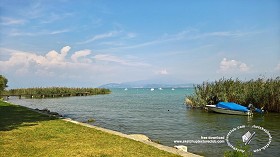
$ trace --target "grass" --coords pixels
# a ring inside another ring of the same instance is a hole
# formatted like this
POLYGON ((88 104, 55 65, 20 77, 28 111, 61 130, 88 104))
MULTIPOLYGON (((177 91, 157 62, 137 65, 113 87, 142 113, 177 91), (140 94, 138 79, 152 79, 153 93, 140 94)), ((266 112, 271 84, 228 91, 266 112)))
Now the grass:
POLYGON ((248 145, 243 145, 242 141, 241 141, 237 143, 237 148, 245 151, 243 152, 235 150, 225 151, 224 153, 224 157, 253 157, 253 153, 254 152, 250 151, 250 146, 248 145))
POLYGON ((160 150, 148 145, 135 141, 100 131, 95 129, 82 126, 44 115, 43 115, 20 106, 10 104, 0 101, 0 156, 6 157, 17 156, 82 156, 80 157, 89 156, 97 157, 126 156, 152 156, 171 157, 176 155, 160 150))

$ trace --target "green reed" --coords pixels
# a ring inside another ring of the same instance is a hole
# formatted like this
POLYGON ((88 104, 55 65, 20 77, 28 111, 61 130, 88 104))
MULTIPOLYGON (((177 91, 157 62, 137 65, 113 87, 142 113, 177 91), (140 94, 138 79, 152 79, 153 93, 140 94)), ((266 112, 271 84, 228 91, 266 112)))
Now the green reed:
POLYGON ((231 79, 233 78, 227 79, 223 78, 217 81, 213 82, 204 82, 201 84, 194 86, 195 90, 194 94, 187 97, 188 101, 187 104, 192 107, 203 107, 208 104, 215 104, 222 101, 227 102, 233 102, 247 106, 251 103, 258 108, 263 108, 268 111, 276 112, 280 112, 280 76, 275 78, 271 78, 267 79, 263 78, 259 78, 255 80, 246 81, 242 81, 238 79, 231 79))
POLYGON ((45 97, 56 97, 75 96, 94 95, 103 94, 108 94, 112 92, 108 89, 102 88, 77 88, 59 87, 49 87, 45 88, 41 87, 36 87, 38 88, 23 88, 6 90, 4 93, 6 95, 17 95, 28 96, 32 95, 36 98, 45 97))

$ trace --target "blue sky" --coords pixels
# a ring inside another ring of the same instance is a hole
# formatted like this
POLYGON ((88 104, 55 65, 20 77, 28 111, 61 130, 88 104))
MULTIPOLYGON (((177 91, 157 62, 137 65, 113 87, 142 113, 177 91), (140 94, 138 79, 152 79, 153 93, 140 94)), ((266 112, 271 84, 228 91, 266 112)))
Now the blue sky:
POLYGON ((104 84, 113 82, 117 83, 144 80, 149 80, 153 83, 200 83, 204 81, 211 81, 224 77, 239 78, 245 80, 254 79, 260 76, 269 77, 280 76, 280 1, 276 0, 215 0, 211 1, 205 0, 152 0, 133 1, 129 0, 116 1, 112 0, 85 0, 81 1, 69 0, 28 0, 24 1, 18 0, 1 0, 0 5, 0 73, 9 78, 9 88, 43 86, 75 86, 94 87, 104 84))

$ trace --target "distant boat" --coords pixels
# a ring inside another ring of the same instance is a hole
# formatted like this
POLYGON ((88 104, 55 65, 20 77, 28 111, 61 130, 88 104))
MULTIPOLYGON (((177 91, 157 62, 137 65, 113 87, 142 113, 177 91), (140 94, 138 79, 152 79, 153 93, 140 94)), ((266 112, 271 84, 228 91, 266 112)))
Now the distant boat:
POLYGON ((174 91, 175 89, 174 88, 170 89, 174 91))
POLYGON ((149 89, 152 91, 154 91, 154 88, 149 89))
POLYGON ((129 89, 127 88, 123 89, 126 91, 129 89))
POLYGON ((252 111, 248 109, 248 108, 238 104, 230 102, 219 102, 218 104, 214 105, 206 105, 206 108, 209 110, 219 113, 227 114, 238 115, 245 115, 249 116, 252 115, 252 111))
POLYGON ((159 88, 159 90, 164 90, 161 88, 159 88))

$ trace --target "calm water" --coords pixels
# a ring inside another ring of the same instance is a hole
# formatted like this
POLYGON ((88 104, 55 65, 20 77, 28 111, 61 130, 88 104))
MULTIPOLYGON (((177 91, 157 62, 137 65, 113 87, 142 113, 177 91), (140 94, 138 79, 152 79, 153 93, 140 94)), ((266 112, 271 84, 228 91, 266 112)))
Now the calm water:
MULTIPOLYGON (((188 146, 188 151, 207 156, 223 156, 224 150, 232 150, 223 139, 224 143, 173 143, 177 140, 184 142, 183 140, 200 140, 204 137, 226 137, 230 130, 242 125, 246 125, 246 128, 235 130, 229 137, 229 141, 236 147, 236 141, 242 141, 241 136, 247 132, 249 127, 253 125, 260 126, 268 130, 272 137, 272 141, 269 146, 263 151, 254 154, 254 156, 278 156, 280 153, 280 121, 280 114, 276 114, 270 113, 263 116, 255 115, 253 117, 229 115, 210 113, 200 110, 189 109, 183 104, 185 96, 193 93, 193 88, 175 89, 176 90, 167 89, 150 91, 150 89, 129 89, 126 91, 123 89, 112 89, 112 94, 104 95, 81 97, 75 97, 51 99, 24 99, 12 98, 8 100, 14 103, 33 108, 37 108, 41 109, 46 108, 78 121, 84 122, 93 117, 96 121, 92 124, 99 126, 129 134, 139 133, 144 134, 156 141, 169 146, 180 145, 184 145, 188 146)), ((251 133, 256 132, 250 144, 252 150, 265 146, 269 140, 269 136, 262 130, 258 129, 250 129, 251 133)))

